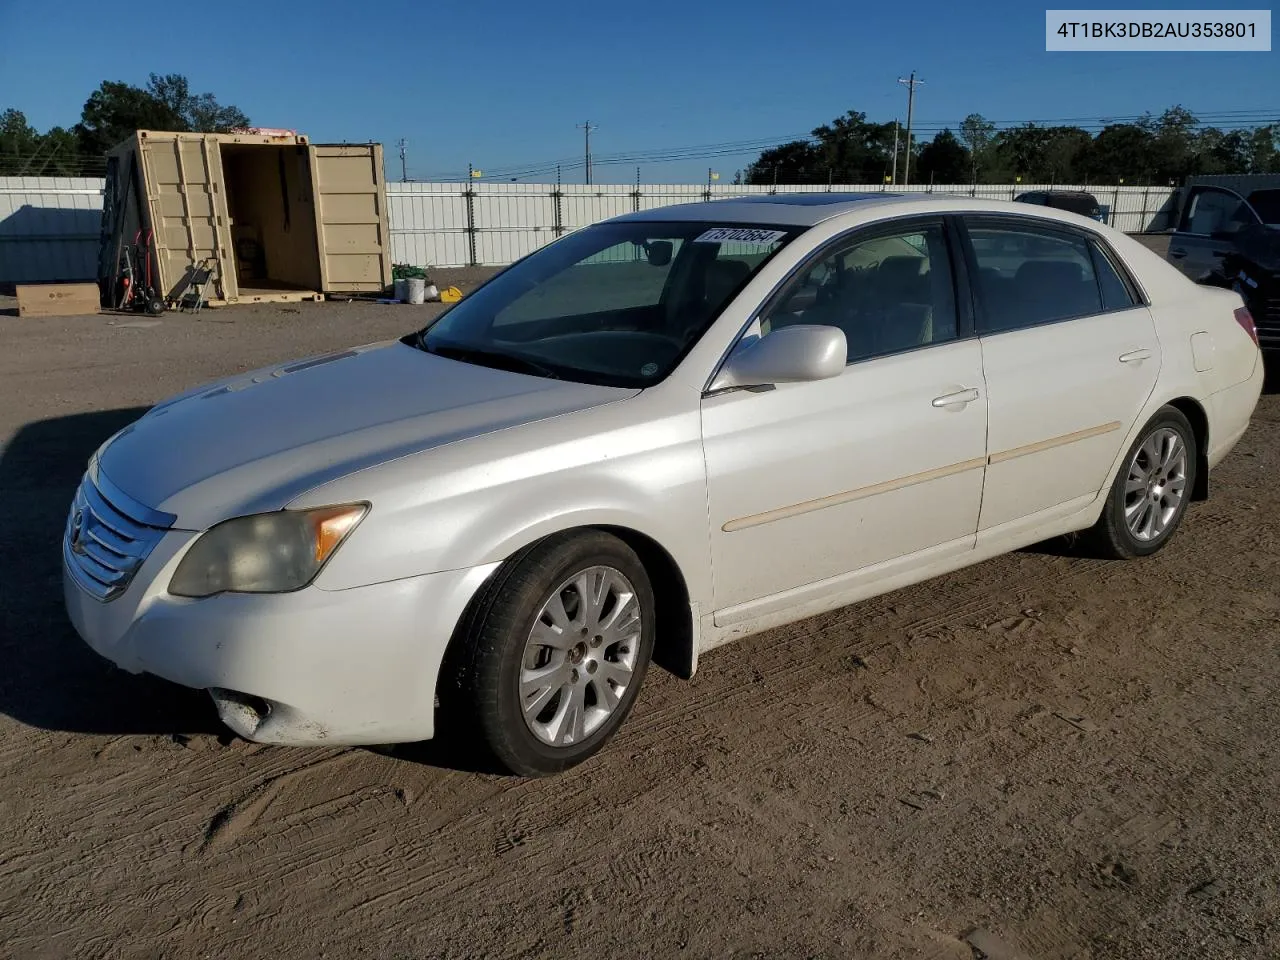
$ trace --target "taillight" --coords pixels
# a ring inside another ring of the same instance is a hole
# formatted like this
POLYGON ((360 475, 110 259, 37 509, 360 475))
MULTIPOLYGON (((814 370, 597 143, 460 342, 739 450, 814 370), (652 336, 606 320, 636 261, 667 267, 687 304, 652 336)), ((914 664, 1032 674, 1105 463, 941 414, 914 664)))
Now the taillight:
POLYGON ((1260 344, 1255 323, 1249 309, 1243 306, 1234 310, 1234 316, 1236 320, 1249 335, 1256 345, 1260 344))

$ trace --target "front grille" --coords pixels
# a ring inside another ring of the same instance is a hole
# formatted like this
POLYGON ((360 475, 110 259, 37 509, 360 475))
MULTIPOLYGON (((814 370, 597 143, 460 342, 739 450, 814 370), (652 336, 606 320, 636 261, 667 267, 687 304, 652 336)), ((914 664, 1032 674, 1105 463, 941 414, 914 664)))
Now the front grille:
POLYGON ((122 594, 146 558, 164 534, 166 528, 145 523, 143 519, 170 519, 165 515, 143 510, 132 504, 126 505, 126 497, 117 495, 113 504, 94 481, 92 468, 85 476, 76 493, 67 522, 64 538, 64 550, 70 569, 81 587, 101 601, 108 601, 122 594))
POLYGON ((1258 315, 1254 317, 1256 323, 1280 328, 1280 297, 1269 297, 1258 301, 1258 315))

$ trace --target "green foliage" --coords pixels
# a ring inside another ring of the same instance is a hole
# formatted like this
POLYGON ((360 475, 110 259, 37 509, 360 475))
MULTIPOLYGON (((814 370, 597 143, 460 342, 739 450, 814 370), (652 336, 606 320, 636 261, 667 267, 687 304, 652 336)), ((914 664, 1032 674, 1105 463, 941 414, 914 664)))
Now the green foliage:
POLYGON ((249 118, 237 107, 220 104, 211 93, 191 94, 187 78, 178 74, 151 74, 145 89, 116 81, 105 81, 90 94, 83 107, 80 122, 70 130, 57 126, 42 135, 29 125, 21 112, 11 108, 0 113, 0 175, 100 175, 104 169, 103 154, 138 129, 208 132, 226 132, 249 123, 249 118))
POLYGON ((428 274, 425 268, 414 265, 399 263, 393 264, 392 274, 393 279, 428 279, 428 274))
MULTIPOLYGON (((912 183, 1009 183, 1020 177, 1023 183, 1165 184, 1201 174, 1280 173, 1280 124, 1249 130, 1225 130, 1201 125, 1190 111, 1176 105, 1157 117, 1147 115, 1132 123, 1108 125, 1094 136, 1080 127, 1027 124, 1001 130, 980 115, 972 113, 960 124, 957 135, 946 129, 912 153, 912 183)), ((743 173, 746 183, 880 183, 893 167, 893 125, 870 123, 862 113, 851 111, 831 123, 814 129, 812 140, 794 141, 765 151, 743 173)), ((902 137, 897 167, 901 176, 906 146, 902 137)))
POLYGON ((931 182, 944 184, 963 183, 970 172, 970 154, 949 129, 945 129, 920 150, 913 179, 919 182, 931 182))

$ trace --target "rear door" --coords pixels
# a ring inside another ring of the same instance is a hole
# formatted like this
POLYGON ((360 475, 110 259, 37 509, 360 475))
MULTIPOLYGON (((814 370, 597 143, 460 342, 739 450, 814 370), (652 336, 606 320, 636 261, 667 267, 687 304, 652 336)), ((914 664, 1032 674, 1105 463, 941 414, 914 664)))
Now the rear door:
POLYGON ((1243 199, 1232 191, 1216 187, 1203 186, 1192 188, 1181 216, 1177 231, 1171 239, 1168 259, 1193 281, 1202 282, 1212 276, 1223 274, 1224 261, 1233 251, 1232 234, 1256 218, 1243 199))
POLYGON ((360 145, 313 145, 309 148, 317 214, 317 233, 321 271, 321 289, 326 292, 379 292, 391 282, 391 257, 382 148, 377 144, 360 145))
POLYGON ((988 396, 988 459, 979 526, 979 543, 1084 506, 1097 494, 1133 423, 1152 392, 1161 361, 1153 319, 1118 260, 1092 234, 1066 225, 1032 218, 965 216, 966 252, 977 298, 977 324, 988 396))

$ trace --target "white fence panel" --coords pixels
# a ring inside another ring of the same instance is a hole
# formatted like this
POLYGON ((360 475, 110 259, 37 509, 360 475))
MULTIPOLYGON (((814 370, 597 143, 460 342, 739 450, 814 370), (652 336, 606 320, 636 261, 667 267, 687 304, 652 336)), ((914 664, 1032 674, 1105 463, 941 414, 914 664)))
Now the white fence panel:
MULTIPOLYGON (((508 264, 569 231, 636 210, 650 210, 673 204, 774 193, 879 192, 938 193, 1007 200, 1024 191, 1051 189, 1089 189, 1109 211, 1111 225, 1128 232, 1166 229, 1174 191, 1167 187, 1102 187, 1024 184, 887 187, 883 184, 760 186, 723 184, 569 185, 476 182, 472 183, 388 183, 390 238, 394 262, 441 267, 508 264)), ((90 279, 95 276, 103 181, 97 178, 0 178, 0 283, 90 279)))
POLYGON ((0 281, 20 283, 66 281, 94 279, 96 272, 101 215, 103 180, 95 178, 32 177, 0 177, 0 281))
POLYGON ((401 183, 388 185, 388 213, 394 262, 425 265, 466 264, 470 259, 466 202, 461 185, 445 184, 401 183))

